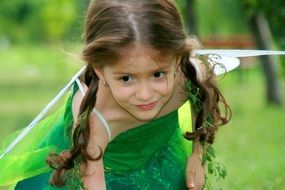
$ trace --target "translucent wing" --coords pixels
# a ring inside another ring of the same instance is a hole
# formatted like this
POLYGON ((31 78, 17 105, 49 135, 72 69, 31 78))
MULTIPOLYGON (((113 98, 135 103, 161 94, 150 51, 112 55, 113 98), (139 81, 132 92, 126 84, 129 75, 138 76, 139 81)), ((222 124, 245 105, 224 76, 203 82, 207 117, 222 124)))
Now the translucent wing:
POLYGON ((239 57, 237 58, 244 57, 249 57, 267 55, 285 55, 285 51, 281 51, 263 50, 248 50, 230 49, 202 49, 200 50, 196 50, 192 53, 199 55, 217 55, 231 57, 239 57))
POLYGON ((285 55, 285 51, 280 51, 260 50, 249 50, 229 49, 200 49, 202 50, 197 50, 193 51, 193 54, 196 55, 208 56, 208 61, 214 65, 214 73, 217 75, 224 74, 222 73, 228 72, 236 68, 240 65, 240 60, 237 58, 246 57, 260 56, 267 55, 285 55))
POLYGON ((45 107, 31 123, 17 136, 1 154, 0 156, 0 160, 17 144, 35 127, 44 117, 47 113, 56 103, 69 89, 73 84, 73 83, 78 81, 78 78, 85 69, 85 67, 83 67, 79 72, 75 74, 68 84, 63 88, 49 104, 45 107))
POLYGON ((240 65, 240 61, 239 58, 234 57, 220 56, 209 55, 208 60, 209 58, 210 63, 213 63, 214 67, 214 71, 215 75, 220 75, 235 69, 236 68, 240 65))

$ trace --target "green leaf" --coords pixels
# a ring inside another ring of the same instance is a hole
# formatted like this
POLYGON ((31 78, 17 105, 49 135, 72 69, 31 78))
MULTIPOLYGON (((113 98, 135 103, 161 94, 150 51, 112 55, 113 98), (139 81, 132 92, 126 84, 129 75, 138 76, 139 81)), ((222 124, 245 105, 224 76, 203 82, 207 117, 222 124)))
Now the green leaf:
POLYGON ((207 161, 211 162, 212 160, 212 156, 210 154, 206 154, 206 157, 207 161))
POLYGON ((209 162, 211 163, 208 163, 208 170, 209 174, 212 174, 214 172, 213 167, 213 163, 209 162))
POLYGON ((213 157, 215 158, 216 156, 214 150, 214 148, 212 146, 208 145, 207 149, 207 153, 213 157))
POLYGON ((221 170, 220 175, 224 180, 227 174, 227 171, 225 167, 221 170))
POLYGON ((207 155, 205 154, 203 154, 202 157, 202 165, 204 165, 206 163, 207 159, 207 155))

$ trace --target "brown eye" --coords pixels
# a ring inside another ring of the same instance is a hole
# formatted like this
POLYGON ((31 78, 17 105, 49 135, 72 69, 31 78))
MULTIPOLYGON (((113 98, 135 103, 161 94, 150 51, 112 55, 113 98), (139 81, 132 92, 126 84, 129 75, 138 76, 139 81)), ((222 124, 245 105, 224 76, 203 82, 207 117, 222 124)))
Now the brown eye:
POLYGON ((165 73, 160 71, 161 72, 155 72, 153 75, 154 78, 161 78, 165 76, 165 73))
POLYGON ((130 76, 127 75, 120 77, 120 80, 123 82, 129 82, 133 81, 133 78, 130 76))

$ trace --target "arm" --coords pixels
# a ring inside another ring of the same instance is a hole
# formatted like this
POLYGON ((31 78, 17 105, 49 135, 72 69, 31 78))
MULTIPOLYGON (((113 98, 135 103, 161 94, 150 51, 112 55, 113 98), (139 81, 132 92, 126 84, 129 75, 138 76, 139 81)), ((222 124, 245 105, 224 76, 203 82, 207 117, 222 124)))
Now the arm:
MULTIPOLYGON (((89 190, 105 190, 106 188, 104 173, 103 156, 98 160, 92 161, 88 160, 86 165, 82 164, 81 167, 82 172, 84 176, 83 177, 84 186, 89 190)), ((87 150, 91 156, 96 156, 100 150, 101 149, 103 154, 108 142, 108 135, 104 128, 103 128, 95 115, 91 113, 89 122, 91 127, 90 132, 90 137, 88 146, 87 150)), ((74 123, 76 123, 79 112, 80 105, 82 101, 83 97, 81 93, 78 91, 75 95, 72 104, 72 108, 74 120, 74 123)), ((86 92, 86 86, 84 86, 86 92)))
MULTIPOLYGON (((87 163, 86 167, 82 167, 83 174, 86 174, 83 178, 84 183, 85 187, 89 190, 106 190, 106 186, 104 174, 103 155, 102 155, 102 156, 99 160, 91 161, 87 161, 87 163)), ((90 116, 91 133, 89 143, 87 150, 90 154, 90 155, 95 157, 95 159, 101 150, 103 154, 105 149, 106 149, 108 142, 108 137, 107 133, 104 128, 100 125, 97 121, 95 126, 94 124, 97 118, 94 114, 90 116)))
MULTIPOLYGON (((191 190, 199 190, 203 187, 205 178, 204 175, 204 170, 202 166, 201 156, 203 153, 203 146, 200 142, 198 138, 194 140, 193 141, 192 150, 192 154, 188 157, 186 169, 186 184, 188 189, 191 190)), ((193 123, 195 120, 195 116, 193 112, 192 113, 192 128, 194 131, 194 127, 193 123)))

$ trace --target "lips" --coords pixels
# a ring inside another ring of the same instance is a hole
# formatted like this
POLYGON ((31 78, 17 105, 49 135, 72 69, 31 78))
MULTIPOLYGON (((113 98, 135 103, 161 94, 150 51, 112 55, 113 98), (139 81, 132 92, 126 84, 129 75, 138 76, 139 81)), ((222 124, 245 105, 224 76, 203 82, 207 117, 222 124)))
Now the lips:
POLYGON ((145 111, 153 109, 156 105, 158 101, 154 101, 156 102, 153 102, 146 104, 134 105, 141 110, 145 111))

